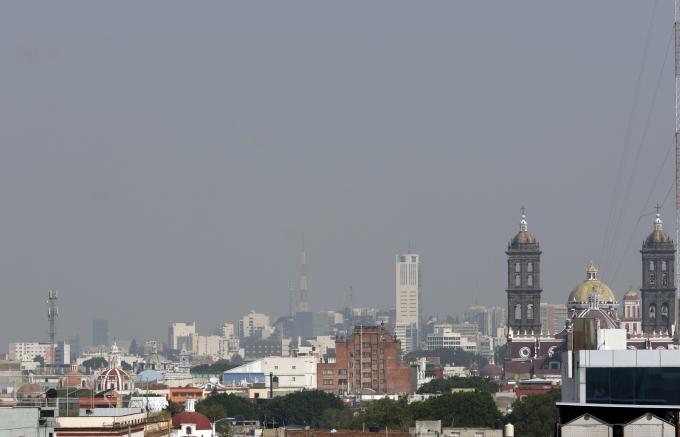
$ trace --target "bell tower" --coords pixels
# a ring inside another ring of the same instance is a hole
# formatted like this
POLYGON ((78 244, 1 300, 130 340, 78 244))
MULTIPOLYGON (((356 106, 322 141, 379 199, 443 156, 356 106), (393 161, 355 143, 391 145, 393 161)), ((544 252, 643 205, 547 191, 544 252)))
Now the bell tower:
POLYGON ((524 207, 522 208, 519 231, 508 245, 506 253, 508 265, 507 286, 506 290, 508 303, 508 310, 507 314, 508 328, 514 332, 540 333, 541 329, 540 310, 540 295, 542 290, 540 280, 540 258, 541 252, 538 241, 528 232, 528 226, 524 207))
POLYGON ((657 206, 657 212, 654 224, 654 230, 643 243, 641 251, 642 257, 642 285, 641 290, 642 318, 642 331, 647 334, 654 333, 672 335, 675 322, 675 290, 674 278, 675 244, 663 230, 663 225, 657 206))

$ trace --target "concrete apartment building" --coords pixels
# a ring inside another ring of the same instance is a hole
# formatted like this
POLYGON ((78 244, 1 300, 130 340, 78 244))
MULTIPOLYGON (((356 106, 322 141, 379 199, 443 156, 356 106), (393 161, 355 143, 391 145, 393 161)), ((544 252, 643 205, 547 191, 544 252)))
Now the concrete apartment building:
POLYGON ((335 394, 370 392, 390 394, 403 393, 409 393, 415 390, 415 372, 408 364, 401 361, 399 341, 382 326, 357 326, 346 340, 336 339, 336 351, 335 362, 319 363, 317 367, 317 388, 335 394))
POLYGON ((543 327, 551 333, 557 333, 562 331, 565 327, 566 320, 568 320, 569 316, 566 304, 555 304, 540 302, 541 319, 543 327))
POLYGON ((252 337, 257 338, 266 339, 274 332, 270 324, 270 319, 268 315, 262 314, 252 310, 239 321, 238 332, 240 338, 247 338, 252 337))
POLYGON ((196 330, 196 325, 195 321, 186 323, 184 322, 172 322, 169 328, 168 344, 171 349, 176 350, 180 349, 179 340, 178 342, 179 337, 189 337, 197 335, 196 330))
POLYGON ((396 254, 396 309, 395 332, 397 338, 401 343, 401 347, 402 353, 406 354, 419 348, 421 311, 421 262, 419 254, 396 254))

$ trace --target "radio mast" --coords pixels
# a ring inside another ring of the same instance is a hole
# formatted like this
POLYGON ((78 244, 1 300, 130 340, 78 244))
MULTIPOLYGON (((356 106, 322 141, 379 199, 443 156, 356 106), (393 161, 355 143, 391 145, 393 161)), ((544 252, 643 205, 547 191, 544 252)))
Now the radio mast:
POLYGON ((55 363, 55 348, 56 326, 56 320, 58 317, 58 308, 56 304, 58 297, 58 292, 55 290, 50 290, 48 293, 48 298, 47 302, 48 306, 48 310, 47 315, 49 323, 49 339, 50 349, 51 355, 49 360, 49 364, 52 365, 55 363))

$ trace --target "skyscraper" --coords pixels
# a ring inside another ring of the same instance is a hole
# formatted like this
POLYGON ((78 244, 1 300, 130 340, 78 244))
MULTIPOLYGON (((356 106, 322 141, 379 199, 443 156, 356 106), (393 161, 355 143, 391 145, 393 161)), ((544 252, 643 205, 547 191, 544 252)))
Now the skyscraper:
POLYGON ((396 311, 395 334, 401 343, 401 348, 403 353, 408 353, 418 348, 419 344, 419 331, 421 316, 421 264, 420 255, 408 253, 396 255, 396 311))
POLYGON ((108 320, 100 319, 95 319, 92 323, 92 346, 107 346, 109 343, 109 327, 108 320))

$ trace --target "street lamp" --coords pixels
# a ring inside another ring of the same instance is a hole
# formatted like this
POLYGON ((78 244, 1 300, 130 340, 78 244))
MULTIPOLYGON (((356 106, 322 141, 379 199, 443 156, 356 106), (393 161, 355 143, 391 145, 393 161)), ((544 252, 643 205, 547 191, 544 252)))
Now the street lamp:
POLYGON ((225 421, 231 418, 227 417, 226 417, 224 418, 218 419, 213 422, 212 427, 212 436, 215 437, 217 436, 216 431, 216 426, 218 422, 225 421))

